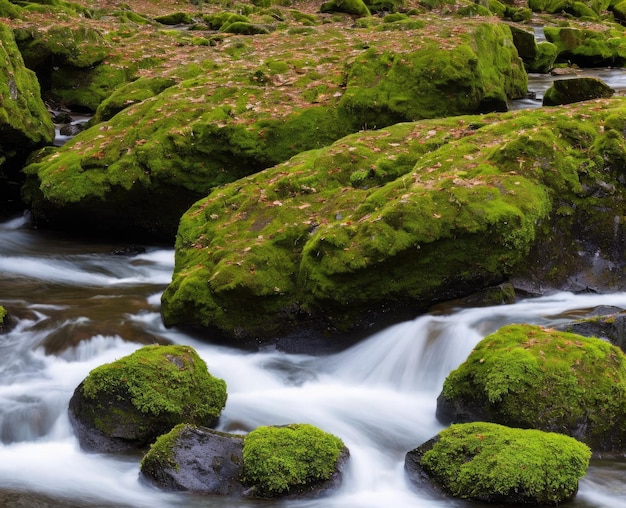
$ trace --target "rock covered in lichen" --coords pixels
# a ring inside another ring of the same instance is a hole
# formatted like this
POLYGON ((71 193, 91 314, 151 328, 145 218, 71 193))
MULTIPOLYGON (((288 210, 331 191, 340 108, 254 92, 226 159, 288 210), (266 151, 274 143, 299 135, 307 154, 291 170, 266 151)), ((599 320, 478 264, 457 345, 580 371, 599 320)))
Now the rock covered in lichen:
POLYGON ((259 427, 244 437, 242 482, 250 489, 248 495, 271 498, 296 495, 301 496, 318 495, 323 492, 339 486, 349 453, 343 442, 337 437, 309 424, 289 424, 291 425, 259 427))
POLYGON ((438 489, 454 497, 480 502, 516 505, 560 505, 572 499, 577 493, 579 480, 586 473, 591 453, 587 446, 568 436, 534 430, 511 428, 491 423, 478 422, 453 425, 419 447, 407 453, 405 460, 405 469, 410 480, 421 487, 431 483, 438 489))
POLYGON ((464 363, 448 375, 437 403, 437 418, 444 423, 488 421, 514 427, 531 428, 569 435, 587 444, 594 452, 623 453, 626 449, 626 428, 620 424, 626 417, 626 357, 620 349, 602 340, 530 325, 509 325, 486 337, 477 345, 464 363))
POLYGON ((206 364, 190 346, 145 346, 132 354, 94 369, 76 389, 69 403, 70 420, 82 447, 90 451, 117 452, 143 448, 179 423, 190 423, 212 427, 216 423, 226 402, 226 386, 224 381, 214 377, 208 372, 206 364))
POLYGON ((179 424, 169 432, 157 438, 141 461, 141 477, 153 485, 166 490, 181 490, 206 494, 225 495, 242 495, 246 489, 240 480, 243 463, 242 453, 244 436, 224 433, 211 429, 188 424, 179 424))

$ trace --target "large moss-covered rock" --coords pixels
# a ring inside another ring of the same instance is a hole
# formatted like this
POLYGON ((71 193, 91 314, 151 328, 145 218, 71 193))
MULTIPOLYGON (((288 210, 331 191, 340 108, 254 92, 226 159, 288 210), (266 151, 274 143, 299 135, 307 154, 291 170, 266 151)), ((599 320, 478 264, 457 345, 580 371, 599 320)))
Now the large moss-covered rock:
POLYGON ((445 44, 440 38, 424 39, 420 46, 409 52, 401 52, 386 50, 377 45, 370 48, 352 65, 347 77, 347 88, 339 104, 339 108, 359 120, 360 124, 372 129, 403 121, 474 112, 507 111, 507 98, 519 98, 525 96, 527 89, 527 77, 507 26, 499 23, 481 23, 470 33, 461 33, 450 27, 445 44))
POLYGON ((54 129, 51 119, 41 98, 39 84, 35 75, 24 66, 24 62, 15 42, 11 29, 0 23, 0 166, 4 158, 14 156, 16 150, 32 149, 38 146, 51 143, 54 136, 54 129))
POLYGON ((513 40, 519 55, 521 57, 528 72, 546 73, 551 70, 556 59, 558 50, 557 46, 549 42, 545 41, 538 43, 533 32, 512 24, 510 28, 513 36, 513 40))
POLYGON ((407 308, 413 313, 438 301, 463 296, 513 275, 523 276, 529 291, 586 284, 591 287, 615 287, 620 283, 618 270, 604 271, 597 261, 623 264, 623 235, 615 233, 615 216, 622 217, 626 207, 618 170, 626 152, 620 119, 626 104, 623 100, 581 103, 566 110, 541 110, 406 123, 345 137, 328 148, 300 154, 284 164, 219 189, 193 206, 182 218, 177 239, 174 278, 162 297, 162 311, 166 325, 207 327, 240 342, 271 341, 301 327, 332 335, 340 331, 366 329, 407 308), (606 207, 598 217, 598 206, 606 207))
POLYGON ((259 427, 245 436, 243 450, 243 470, 242 477, 243 483, 251 489, 250 494, 259 497, 280 497, 290 495, 317 495, 326 490, 339 486, 349 453, 342 441, 337 437, 309 424, 291 424, 284 426, 259 427))
POLYGON ((626 449, 626 427, 622 423, 626 418, 626 357, 620 349, 602 340, 530 325, 508 325, 483 339, 474 349, 465 362, 448 376, 438 399, 437 416, 443 423, 479 421, 489 421, 515 427, 530 428, 567 434, 589 445, 594 452, 624 453, 626 449))
POLYGON ((458 424, 444 430, 435 438, 406 454, 405 468, 411 481, 422 487, 426 480, 453 497, 490 503, 517 505, 560 505, 572 499, 578 491, 578 481, 586 473, 591 453, 587 446, 568 436, 540 431, 511 428, 491 423, 479 422, 468 424, 458 424))
POLYGON ((547 106, 567 104, 580 101, 611 97, 616 92, 604 82, 596 78, 588 77, 586 78, 574 78, 557 80, 545 91, 543 99, 543 105, 547 106))
MULTIPOLYGON (((304 150, 325 146, 347 134, 368 126, 381 127, 399 121, 505 107, 507 94, 512 97, 525 95, 527 80, 507 27, 494 22, 471 21, 460 27, 445 21, 411 33, 424 44, 415 48, 415 39, 399 33, 385 34, 368 29, 341 32, 334 27, 297 35, 297 44, 308 49, 307 58, 294 56, 294 36, 281 32, 265 43, 272 45, 272 57, 245 42, 247 38, 232 38, 213 53, 219 65, 205 55, 202 64, 177 67, 166 76, 178 82, 155 95, 151 90, 139 95, 137 85, 129 85, 115 93, 100 111, 97 120, 104 119, 121 106, 129 106, 106 122, 92 126, 57 151, 43 153, 25 169, 28 179, 24 194, 39 226, 52 225, 79 230, 86 227, 149 234, 172 241, 181 214, 196 200, 205 196, 214 187, 277 164, 304 150), (377 41, 370 51, 363 48, 362 35, 377 41), (445 35, 447 44, 441 48, 440 41, 445 35)), ((166 85, 167 81, 151 79, 143 83, 166 85)))
POLYGON ((145 447, 179 423, 189 423, 211 427, 216 423, 226 402, 226 387, 224 381, 214 377, 208 372, 206 364, 193 349, 187 346, 145 346, 132 354, 94 369, 76 389, 70 401, 69 410, 70 420, 82 447, 90 451, 115 452, 134 450, 145 447))
POLYGON ((557 48, 557 62, 568 62, 584 67, 623 66, 626 61, 626 46, 624 42, 624 30, 620 27, 612 27, 611 25, 597 26, 592 30, 582 25, 567 27, 545 27, 544 31, 547 41, 554 44, 557 48))
POLYGON ((224 433, 207 428, 188 424, 179 424, 169 432, 157 438, 141 461, 141 477, 153 485, 166 490, 181 490, 213 495, 242 495, 246 489, 241 482, 243 463, 242 453, 244 436, 224 433))

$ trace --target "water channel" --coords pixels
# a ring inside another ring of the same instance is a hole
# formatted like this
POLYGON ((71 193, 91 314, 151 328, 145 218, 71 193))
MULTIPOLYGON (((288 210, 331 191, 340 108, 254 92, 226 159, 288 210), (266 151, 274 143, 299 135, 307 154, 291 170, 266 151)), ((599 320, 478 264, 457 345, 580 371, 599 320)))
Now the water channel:
MULTIPOLYGON (((509 322, 528 322, 551 325, 582 317, 599 306, 626 310, 626 293, 607 295, 576 295, 565 293, 498 307, 441 309, 391 327, 342 352, 324 356, 292 355, 269 349, 252 353, 201 342, 176 330, 163 328, 159 314, 160 294, 170 279, 173 266, 173 249, 146 246, 145 252, 128 255, 124 245, 83 242, 31 229, 23 217, 0 222, 0 303, 16 318, 15 327, 0 337, 0 505, 8 507, 227 507, 278 506, 288 508, 458 508, 477 506, 414 490, 405 480, 403 465, 405 453, 436 434, 442 428, 435 418, 436 399, 447 373, 461 363, 480 338, 509 322), (306 501, 262 502, 160 492, 139 482, 139 457, 82 453, 68 423, 67 404, 74 389, 93 367, 126 355, 146 343, 186 343, 196 348, 213 374, 227 381, 229 398, 218 429, 231 432, 246 432, 260 425, 309 422, 342 438, 351 451, 350 465, 342 488, 330 497, 306 501)), ((571 508, 604 508, 626 506, 626 461, 594 462, 580 484, 580 491, 571 508)))

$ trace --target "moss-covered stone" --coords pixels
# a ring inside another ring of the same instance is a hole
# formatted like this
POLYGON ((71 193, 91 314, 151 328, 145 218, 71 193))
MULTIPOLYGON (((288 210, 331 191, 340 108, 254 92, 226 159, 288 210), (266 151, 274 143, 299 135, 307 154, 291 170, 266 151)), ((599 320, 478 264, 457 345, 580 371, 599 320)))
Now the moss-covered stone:
POLYGON ((606 11, 612 2, 609 0, 588 0, 584 1, 568 0, 529 0, 528 5, 534 12, 542 12, 554 14, 566 13, 578 18, 583 17, 591 19, 599 19, 601 14, 606 11))
POLYGON ((623 30, 609 26, 596 29, 588 29, 583 27, 545 27, 544 31, 547 41, 553 43, 557 48, 557 62, 569 62, 584 67, 623 66, 626 61, 626 47, 624 40, 623 30))
POLYGON ((243 495, 245 489, 240 479, 243 467, 242 449, 244 436, 224 433, 207 428, 188 424, 179 424, 169 432, 158 437, 141 461, 140 473, 142 478, 161 489, 178 491, 182 490, 205 494, 222 495, 243 495))
POLYGON ((370 16, 371 14, 368 8, 365 4, 363 0, 331 0, 324 3, 320 6, 320 11, 324 13, 333 12, 340 12, 361 17, 366 16, 370 16))
POLYGON ((560 505, 572 499, 577 493, 579 479, 585 475, 591 454, 588 447, 572 438, 560 434, 531 430, 516 429, 490 423, 479 422, 468 424, 458 424, 444 430, 435 438, 407 454, 404 466, 413 481, 422 471, 442 490, 454 497, 491 503, 517 505, 560 505))
POLYGON ((253 489, 253 494, 260 497, 276 497, 301 493, 330 484, 336 486, 337 477, 340 473, 340 467, 347 456, 347 450, 341 439, 308 424, 293 424, 279 427, 270 426, 257 428, 245 436, 243 449, 243 483, 253 489))
POLYGON ((97 451, 122 451, 144 447, 179 423, 188 423, 211 426, 216 423, 226 402, 226 386, 223 380, 211 376, 205 363, 192 348, 185 346, 145 346, 130 355, 92 370, 75 391, 69 406, 70 418, 82 447, 97 451))
POLYGON ((448 40, 443 53, 441 39, 426 40, 412 51, 404 53, 384 50, 377 46, 369 48, 351 67, 347 79, 347 88, 338 106, 345 114, 354 117, 364 128, 378 128, 398 122, 474 112, 507 111, 507 98, 522 98, 527 92, 527 77, 521 60, 513 43, 511 33, 507 26, 496 23, 481 23, 474 31, 461 33, 450 30, 447 34, 448 40))
POLYGON ((489 421, 515 427, 530 428, 567 434, 589 445, 594 452, 623 453, 626 448, 626 429, 618 423, 626 418, 626 357, 620 349, 602 340, 528 325, 509 325, 486 337, 477 345, 464 363, 447 377, 438 400, 437 417, 444 422, 489 421))
MULTIPOLYGON (((391 69, 382 68, 375 52, 366 51, 361 62, 364 47, 354 45, 354 34, 329 29, 326 40, 317 33, 298 35, 298 40, 311 50, 305 59, 293 57, 293 42, 286 33, 272 37, 273 55, 259 60, 241 56, 252 51, 242 37, 231 37, 219 51, 219 59, 232 59, 227 66, 204 60, 203 64, 178 67, 165 77, 148 79, 119 89, 104 106, 93 124, 123 105, 134 103, 103 124, 88 129, 54 153, 40 154, 24 172, 29 176, 24 195, 40 227, 47 224, 69 228, 120 228, 131 234, 149 234, 171 241, 182 212, 216 186, 277 164, 304 150, 321 147, 366 125, 379 127, 402 120, 469 110, 504 108, 507 94, 525 93, 526 79, 505 26, 477 21, 459 29, 444 25, 429 29, 423 36, 430 58, 447 62, 449 48, 438 48, 438 39, 453 30, 457 37, 448 41, 452 49, 462 44, 461 53, 475 59, 475 69, 458 70, 436 86, 430 85, 429 69, 421 69, 420 52, 407 36, 370 34, 392 64, 391 69), (139 93, 140 84, 168 83, 171 78, 178 83, 151 97, 152 89, 139 93), (475 95, 470 99, 449 100, 456 86, 466 87, 469 82, 475 95), (470 48, 484 43, 485 33, 504 51, 475 51, 470 48), (368 79, 377 80, 379 88, 370 91, 358 75, 362 69, 365 61, 368 79)), ((466 62, 452 59, 450 66, 466 62)))
POLYGON ((193 23, 193 18, 189 13, 185 12, 176 12, 156 17, 155 21, 165 25, 170 25, 189 24, 193 23))
POLYGON ((567 104, 588 100, 611 97, 616 92, 600 79, 588 77, 589 78, 574 78, 557 80, 545 91, 543 99, 543 105, 547 106, 567 104))
POLYGON ((41 98, 40 89, 36 76, 24 66, 24 62, 14 39, 12 30, 0 22, 0 156, 11 155, 15 149, 32 149, 38 146, 51 143, 54 136, 54 128, 51 119, 41 98))
POLYGON ((5 308, 1 306, 0 307, 0 331, 4 330, 5 326, 5 319, 7 316, 7 312, 5 308))
MULTIPOLYGON (((602 271, 579 254, 584 251, 621 267, 621 235, 615 236, 615 219, 626 212, 625 196, 619 191, 618 170, 625 146, 616 120, 625 108, 622 98, 568 106, 568 110, 548 109, 401 124, 344 138, 330 147, 298 155, 286 163, 221 188, 194 205, 180 221, 174 277, 163 296, 162 311, 166 325, 209 327, 237 340, 266 339, 299 328, 321 326, 323 331, 355 330, 362 324, 381 319, 380 309, 427 308, 435 302, 464 296, 516 274, 535 274, 539 284, 558 289, 571 279, 597 286, 602 271), (595 281, 580 273, 581 267, 595 274, 595 281), (527 262, 529 251, 540 257, 527 262)), ((618 279, 606 281, 608 287, 621 287, 618 279)), ((604 275, 616 278, 618 272, 612 270, 604 275)))

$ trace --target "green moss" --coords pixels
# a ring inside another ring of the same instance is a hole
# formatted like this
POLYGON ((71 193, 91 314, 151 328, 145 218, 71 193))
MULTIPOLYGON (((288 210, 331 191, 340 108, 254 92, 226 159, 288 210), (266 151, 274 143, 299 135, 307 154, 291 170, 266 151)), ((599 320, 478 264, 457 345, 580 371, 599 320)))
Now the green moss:
POLYGON ((7 315, 7 312, 5 308, 1 306, 0 307, 0 328, 4 325, 4 321, 7 315))
POLYGON ((243 454, 243 482, 253 488, 256 496, 274 497, 291 493, 309 485, 329 480, 335 472, 338 460, 345 447, 340 439, 309 424, 293 424, 279 427, 260 427, 249 433, 244 439, 243 454))
POLYGON ((371 15, 370 11, 363 0, 331 0, 321 4, 320 10, 322 13, 335 12, 340 12, 357 16, 369 16, 371 15))
POLYGON ((140 467, 142 471, 149 470, 156 470, 164 468, 170 468, 178 471, 178 465, 174 458, 174 450, 181 433, 190 426, 188 423, 181 423, 172 428, 172 430, 160 436, 152 443, 148 452, 143 457, 141 461, 140 467))
POLYGON ((464 363, 449 375, 444 384, 442 395, 451 401, 467 399, 478 405, 490 421, 512 426, 562 432, 577 437, 595 450, 606 437, 617 445, 626 441, 625 433, 616 429, 612 422, 619 421, 626 415, 626 358, 620 349, 601 340, 527 325, 510 325, 485 338, 477 345, 464 363))
POLYGON ((570 62, 586 67, 621 66, 626 62, 626 47, 623 43, 623 36, 620 31, 618 36, 608 28, 604 30, 590 30, 583 27, 545 27, 544 32, 547 40, 557 46, 557 62, 570 62))
POLYGON ((118 88, 99 105, 94 116, 89 124, 96 124, 110 119, 116 114, 126 108, 134 104, 155 96, 176 83, 175 78, 155 77, 153 78, 140 78, 132 82, 118 88))
MULTIPOLYGON (((120 400, 127 400, 133 408, 129 414, 137 413, 150 417, 156 417, 173 425, 183 422, 211 425, 217 420, 226 402, 226 386, 224 381, 210 375, 204 362, 191 347, 183 346, 146 346, 129 355, 109 364, 102 365, 92 370, 84 381, 83 394, 86 399, 96 401, 101 397, 109 397, 114 393, 120 400)), ((111 424, 124 416, 124 409, 119 415, 103 413, 97 423, 98 427, 106 432, 111 424)))
POLYGON ((0 23, 0 60, 3 64, 0 68, 0 130, 2 137, 0 144, 0 159, 4 156, 11 157, 15 148, 20 150, 29 149, 51 143, 54 136, 54 127, 46 108, 41 98, 39 83, 35 74, 24 66, 24 61, 16 44, 12 30, 6 25, 0 23))
POLYGON ((478 423, 454 425, 440 433, 433 447, 422 456, 421 465, 431 475, 453 496, 473 500, 502 499, 513 496, 532 504, 560 504, 574 497, 578 489, 578 480, 586 474, 591 452, 587 446, 567 436, 533 430, 522 430, 489 423, 478 423))
MULTIPOLYGON (((345 115, 353 117, 364 128, 378 128, 398 122, 466 113, 472 111, 505 110, 507 97, 521 97, 526 93, 527 77, 513 44, 510 30, 504 26, 492 24, 480 24, 474 31, 458 35, 448 51, 441 51, 440 40, 424 40, 418 50, 403 54, 382 50, 377 47, 370 48, 350 67, 347 79, 348 87, 339 104, 345 115)), ((442 30, 441 37, 450 37, 450 33, 442 30)))
POLYGON ((154 20, 162 24, 167 25, 192 24, 193 20, 190 14, 185 12, 177 12, 165 15, 156 17, 154 20))

